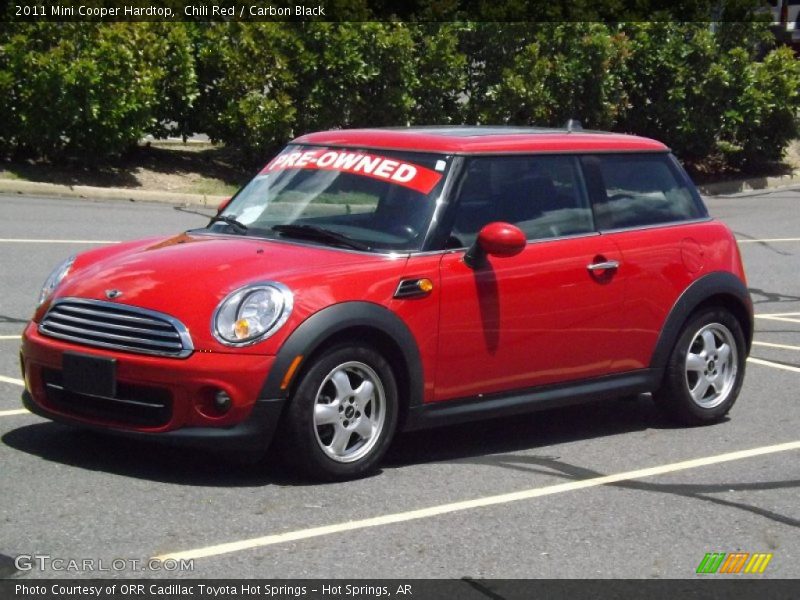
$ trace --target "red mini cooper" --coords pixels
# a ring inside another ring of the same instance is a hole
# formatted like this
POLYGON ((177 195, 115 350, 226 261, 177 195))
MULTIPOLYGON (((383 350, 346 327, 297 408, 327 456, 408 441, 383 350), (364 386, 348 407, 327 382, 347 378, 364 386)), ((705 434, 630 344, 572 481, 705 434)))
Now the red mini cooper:
POLYGON ((21 345, 26 408, 53 420, 140 437, 264 452, 273 440, 298 470, 315 478, 342 479, 375 469, 396 432, 646 392, 672 417, 688 425, 718 421, 732 408, 741 387, 753 331, 752 306, 736 241, 725 225, 710 218, 692 182, 665 146, 649 138, 567 129, 446 127, 333 131, 301 136, 273 159, 204 228, 92 250, 67 260, 49 276, 21 345))

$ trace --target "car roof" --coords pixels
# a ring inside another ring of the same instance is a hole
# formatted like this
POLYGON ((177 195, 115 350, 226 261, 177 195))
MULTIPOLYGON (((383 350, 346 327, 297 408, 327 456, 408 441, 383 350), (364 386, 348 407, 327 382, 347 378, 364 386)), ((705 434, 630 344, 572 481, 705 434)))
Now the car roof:
POLYGON ((657 140, 631 135, 597 131, 548 128, 500 126, 442 126, 412 127, 333 130, 306 134, 295 139, 292 143, 316 145, 382 149, 412 150, 456 154, 495 154, 525 152, 625 152, 633 151, 654 152, 667 152, 669 148, 657 140))

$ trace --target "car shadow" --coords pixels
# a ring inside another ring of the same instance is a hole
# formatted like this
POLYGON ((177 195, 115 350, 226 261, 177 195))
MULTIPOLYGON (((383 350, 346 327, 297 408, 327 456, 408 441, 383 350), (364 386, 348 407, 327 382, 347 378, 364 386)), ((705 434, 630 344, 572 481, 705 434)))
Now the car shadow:
POLYGON ((51 422, 41 422, 16 428, 2 436, 2 442, 7 446, 48 461, 92 471, 97 471, 165 483, 195 486, 230 487, 253 487, 282 482, 288 477, 279 471, 278 467, 260 462, 247 462, 236 456, 227 454, 124 438, 51 422))
POLYGON ((467 459, 471 457, 508 453, 570 442, 652 429, 666 429, 677 428, 658 411, 649 395, 644 395, 621 400, 609 400, 489 420, 402 434, 395 441, 384 460, 386 467, 400 467, 413 464, 467 459))
POLYGON ((781 293, 782 292, 774 292, 751 287, 747 289, 753 298, 753 305, 766 304, 794 303, 800 301, 800 296, 781 293))
POLYGON ((0 315, 0 324, 28 324, 28 319, 19 318, 7 315, 0 315))
MULTIPOLYGON (((48 461, 84 469, 172 484, 215 487, 301 486, 316 485, 319 483, 305 480, 286 470, 273 450, 262 460, 248 462, 240 456, 126 438, 81 429, 52 422, 41 422, 14 429, 0 438, 7 446, 48 461)), ((508 418, 489 420, 398 435, 383 461, 383 470, 388 470, 419 464, 483 458, 562 443, 620 434, 653 428, 660 429, 673 427, 659 414, 648 395, 632 399, 604 402, 551 410, 508 418)))

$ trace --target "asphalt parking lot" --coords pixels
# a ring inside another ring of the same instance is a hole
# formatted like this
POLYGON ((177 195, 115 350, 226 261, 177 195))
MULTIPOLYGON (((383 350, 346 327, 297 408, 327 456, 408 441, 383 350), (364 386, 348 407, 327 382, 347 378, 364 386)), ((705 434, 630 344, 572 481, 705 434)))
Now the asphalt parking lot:
POLYGON ((0 556, 47 555, 54 558, 141 561, 157 556, 193 560, 193 570, 147 572, 129 564, 121 571, 16 571, 8 557, 0 561, 0 576, 41 577, 144 576, 150 577, 369 578, 691 578, 706 552, 764 552, 774 555, 761 578, 800 578, 800 507, 797 502, 800 473, 800 188, 708 199, 711 214, 727 222, 740 240, 757 316, 755 340, 741 397, 726 421, 710 427, 684 429, 672 427, 661 419, 648 396, 404 435, 395 440, 381 473, 352 483, 303 485, 271 463, 250 465, 185 449, 169 449, 83 432, 43 420, 20 409, 19 335, 31 314, 42 283, 53 266, 67 255, 107 242, 174 232, 206 223, 204 217, 166 205, 0 196, 0 556))

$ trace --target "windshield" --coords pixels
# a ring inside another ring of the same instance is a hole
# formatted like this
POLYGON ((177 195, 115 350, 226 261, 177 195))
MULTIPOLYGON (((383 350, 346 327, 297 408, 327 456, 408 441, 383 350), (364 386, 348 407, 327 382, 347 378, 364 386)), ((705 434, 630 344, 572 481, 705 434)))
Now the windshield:
POLYGON ((212 231, 280 239, 300 239, 322 244, 366 250, 387 251, 420 250, 426 234, 451 161, 449 156, 420 153, 291 145, 278 155, 234 197, 232 201, 209 227, 212 231))

